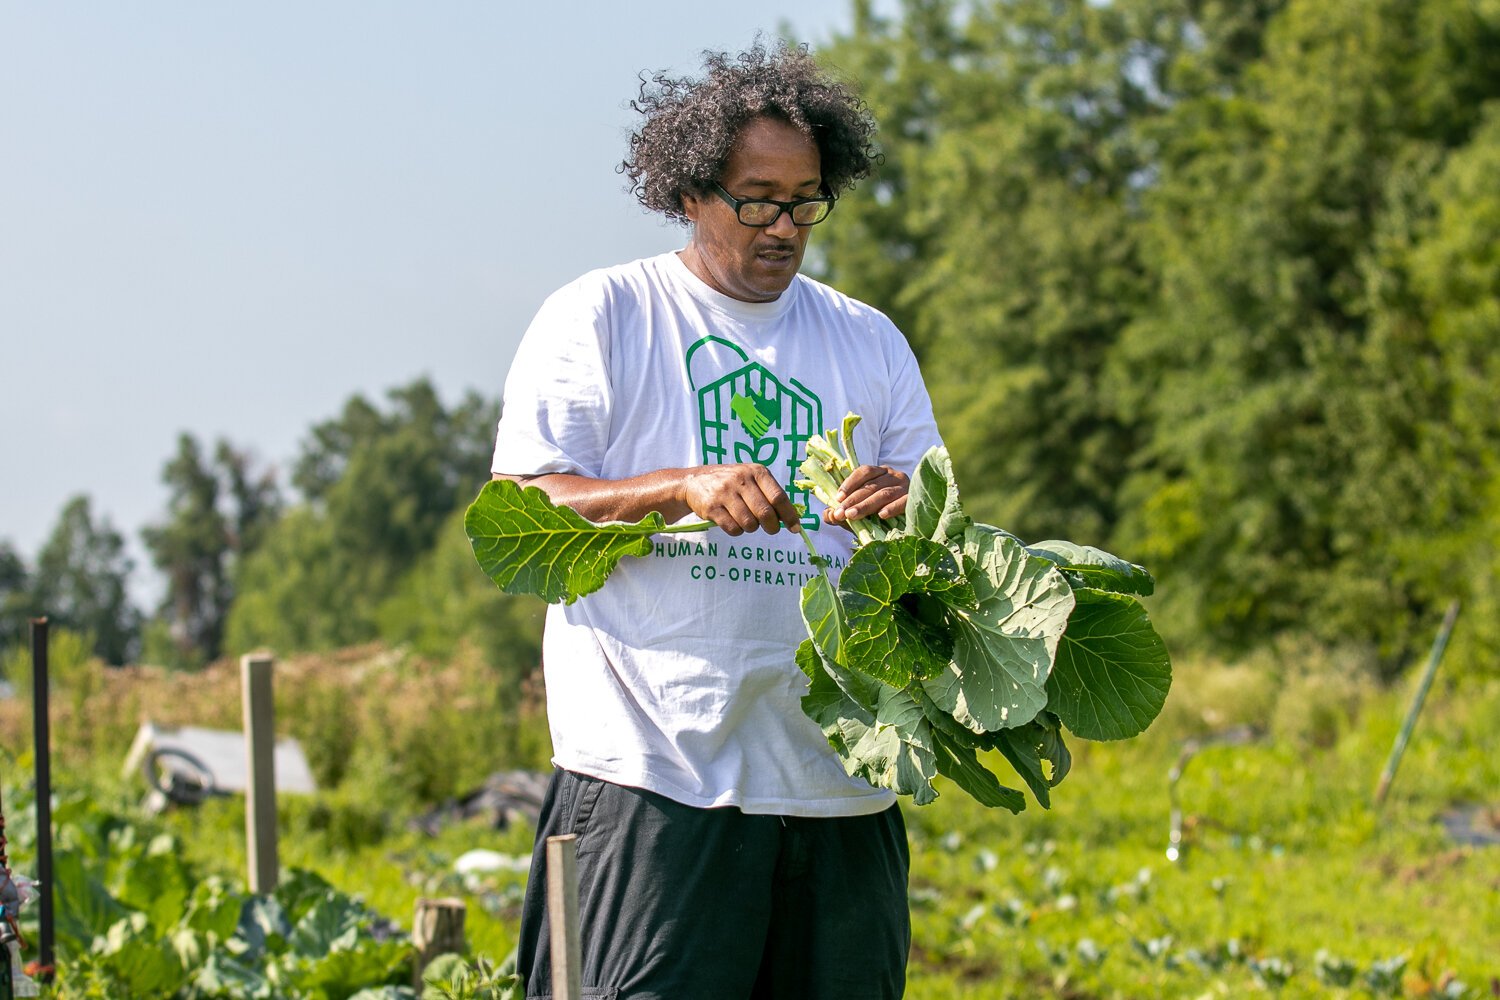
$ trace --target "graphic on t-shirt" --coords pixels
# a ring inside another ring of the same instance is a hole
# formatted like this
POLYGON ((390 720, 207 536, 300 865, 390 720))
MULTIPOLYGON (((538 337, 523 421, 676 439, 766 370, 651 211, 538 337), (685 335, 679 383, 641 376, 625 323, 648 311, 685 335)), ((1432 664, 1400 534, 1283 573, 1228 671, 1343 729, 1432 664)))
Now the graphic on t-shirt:
MULTIPOLYGON (((724 337, 709 335, 691 345, 684 356, 691 386, 696 390, 700 430, 701 460, 704 464, 757 463, 773 471, 794 503, 809 505, 810 493, 795 486, 807 439, 823 428, 822 402, 818 396, 794 378, 783 380, 759 363, 750 361, 744 350, 724 337)), ((822 520, 810 512, 801 519, 805 529, 818 530, 822 520)))

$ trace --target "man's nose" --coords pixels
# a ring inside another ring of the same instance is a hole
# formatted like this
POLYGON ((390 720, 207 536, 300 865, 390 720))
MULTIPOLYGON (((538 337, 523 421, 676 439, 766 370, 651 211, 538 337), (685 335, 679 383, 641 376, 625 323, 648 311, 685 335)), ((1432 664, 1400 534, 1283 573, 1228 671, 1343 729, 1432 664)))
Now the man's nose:
POLYGON ((793 222, 790 211, 782 211, 770 226, 765 227, 767 234, 783 239, 792 239, 796 237, 799 228, 793 222))

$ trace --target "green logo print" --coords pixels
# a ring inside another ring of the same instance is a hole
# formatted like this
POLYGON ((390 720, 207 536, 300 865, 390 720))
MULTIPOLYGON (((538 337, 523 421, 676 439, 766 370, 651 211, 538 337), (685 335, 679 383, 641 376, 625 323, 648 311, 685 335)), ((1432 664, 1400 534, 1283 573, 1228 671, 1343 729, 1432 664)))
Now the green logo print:
MULTIPOLYGON (((709 335, 691 345, 684 356, 691 386, 696 390, 702 464, 755 463, 771 469, 795 504, 809 505, 810 493, 795 486, 807 439, 823 426, 822 405, 818 396, 792 377, 784 381, 759 363, 750 361, 745 351, 725 338, 709 335)), ((818 530, 822 520, 809 512, 801 521, 805 529, 818 530)))

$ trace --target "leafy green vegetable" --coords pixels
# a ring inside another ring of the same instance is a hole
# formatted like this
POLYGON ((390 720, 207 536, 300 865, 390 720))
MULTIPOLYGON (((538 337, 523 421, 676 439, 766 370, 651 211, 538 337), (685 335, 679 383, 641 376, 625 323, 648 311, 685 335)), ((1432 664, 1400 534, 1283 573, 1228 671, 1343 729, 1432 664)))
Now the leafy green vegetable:
POLYGON ((969 528, 963 536, 962 558, 977 599, 975 609, 956 608, 953 621, 956 636, 952 661, 925 688, 936 704, 976 733, 1023 725, 1047 704, 1046 679, 1073 604, 1072 594, 1058 572, 1049 563, 1029 557, 1022 546, 1007 535, 978 524, 969 528))
POLYGON ((1165 702, 1171 681, 1170 661, 1163 641, 1151 626, 1144 607, 1130 596, 1080 588, 1074 591, 1077 602, 1048 684, 1049 706, 1072 732, 1087 739, 1115 740, 1138 736, 1155 718, 1165 702))
POLYGON ((947 452, 943 451, 920 464, 910 484, 906 514, 905 534, 946 544, 951 544, 962 537, 972 522, 963 512, 959 503, 958 491, 947 452))
POLYGON ((668 527, 660 514, 654 512, 638 522, 592 523, 567 507, 554 505, 542 490, 505 480, 487 482, 466 513, 464 525, 481 568, 507 593, 536 595, 551 603, 570 603, 601 588, 620 559, 627 555, 642 556, 651 552, 650 535, 676 530, 705 530, 709 524, 668 527))
POLYGON ((1058 564, 1072 585, 1113 592, 1148 596, 1154 592, 1154 579, 1144 568, 1092 546, 1085 546, 1062 540, 1050 540, 1027 545, 1027 552, 1058 564))
MULTIPOLYGON (((1028 547, 1004 530, 972 522, 962 509, 948 454, 939 447, 926 454, 913 476, 903 522, 858 521, 850 524, 861 543, 835 587, 824 574, 804 586, 803 613, 812 637, 797 657, 811 684, 803 708, 821 726, 849 772, 923 803, 935 798, 934 770, 985 805, 1020 811, 1023 794, 999 782, 979 754, 996 749, 1044 807, 1072 765, 1062 726, 1086 738, 1119 739, 1140 733, 1159 712, 1171 679, 1165 648, 1132 594, 1150 594, 1155 582, 1143 568, 1099 549, 1059 540, 1028 547)), ((856 468, 850 415, 839 432, 809 439, 803 485, 831 506, 837 487, 856 468)))
MULTIPOLYGON (((923 457, 911 481, 905 515, 890 522, 871 517, 848 522, 859 543, 835 584, 815 550, 811 561, 819 570, 801 590, 801 612, 808 636, 794 656, 810 683, 802 709, 820 727, 848 773, 926 804, 936 798, 939 774, 987 806, 1022 810, 1024 794, 1002 783, 986 764, 996 751, 1044 807, 1072 765, 1062 728, 1084 738, 1111 740, 1136 736, 1158 715, 1170 684, 1170 660, 1136 595, 1150 595, 1155 584, 1146 569, 1096 548, 1056 539, 1029 546, 995 526, 974 523, 963 510, 950 458, 942 447, 923 457)), ((710 523, 667 526, 656 513, 636 522, 595 525, 535 490, 492 481, 468 511, 466 524, 481 566, 504 590, 568 602, 600 588, 621 557, 649 553, 652 533, 708 530, 710 523)), ((837 492, 859 463, 852 434, 860 419, 851 413, 838 429, 809 437, 799 485, 834 507, 837 492)), ((758 423, 752 399, 737 411, 748 429, 758 423)))
POLYGON ((937 598, 943 606, 972 606, 973 593, 952 552, 935 542, 910 537, 873 542, 857 550, 843 572, 836 599, 843 608, 843 662, 850 667, 897 687, 940 673, 950 660, 953 641, 943 623, 925 620, 911 609, 924 606, 915 600, 905 604, 901 601, 921 595, 937 598))

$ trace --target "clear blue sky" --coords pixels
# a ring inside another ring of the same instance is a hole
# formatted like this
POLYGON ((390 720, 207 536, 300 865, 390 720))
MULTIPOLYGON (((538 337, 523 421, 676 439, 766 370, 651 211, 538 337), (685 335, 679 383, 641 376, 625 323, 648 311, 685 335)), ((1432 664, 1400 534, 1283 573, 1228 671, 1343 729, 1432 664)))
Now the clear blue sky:
POLYGON ((0 0, 0 531, 31 562, 67 498, 82 492, 132 541, 138 594, 155 592, 137 534, 166 507, 159 474, 182 430, 209 442, 223 436, 285 470, 310 424, 331 416, 356 391, 373 396, 427 373, 451 403, 469 387, 498 398, 518 336, 544 295, 585 270, 680 246, 686 233, 642 213, 615 172, 633 116, 626 108, 641 70, 694 71, 702 49, 743 49, 756 33, 785 27, 815 46, 850 24, 850 0, 778 0, 753 7, 696 2, 505 4, 494 2, 20 2, 0 0))

